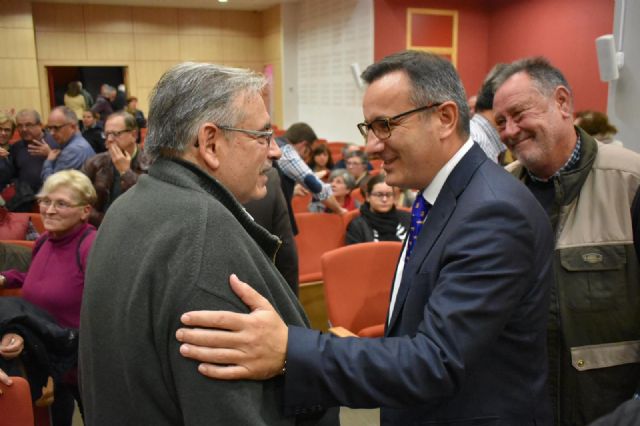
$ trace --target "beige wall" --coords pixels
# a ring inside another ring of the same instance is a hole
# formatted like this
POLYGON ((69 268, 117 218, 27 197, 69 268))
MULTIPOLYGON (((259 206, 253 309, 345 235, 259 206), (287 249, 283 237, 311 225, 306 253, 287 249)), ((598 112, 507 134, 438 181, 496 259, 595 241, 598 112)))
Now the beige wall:
POLYGON ((17 110, 40 105, 40 92, 37 69, 36 54, 31 7, 29 2, 18 0, 0 0, 0 109, 4 110, 13 108, 17 110))
MULTIPOLYGON (((272 41, 279 36, 279 7, 262 12, 229 11, 141 7, 37 3, 15 0, 0 0, 1 5, 16 13, 0 15, 0 36, 2 64, 1 93, 1 106, 39 106, 45 117, 49 110, 49 99, 46 66, 125 66, 128 71, 128 92, 139 97, 139 108, 147 113, 149 93, 164 71, 176 63, 189 60, 217 63, 262 71, 265 64, 281 60, 279 44, 272 41)), ((274 116, 281 116, 281 95, 276 105, 274 116)), ((274 65, 279 73, 279 63, 274 65)))
POLYGON ((281 13, 281 6, 277 5, 263 12, 262 17, 263 39, 263 56, 265 63, 273 66, 273 80, 270 95, 270 103, 272 107, 271 116, 272 124, 275 124, 281 128, 284 126, 283 111, 283 79, 282 64, 283 52, 281 13))

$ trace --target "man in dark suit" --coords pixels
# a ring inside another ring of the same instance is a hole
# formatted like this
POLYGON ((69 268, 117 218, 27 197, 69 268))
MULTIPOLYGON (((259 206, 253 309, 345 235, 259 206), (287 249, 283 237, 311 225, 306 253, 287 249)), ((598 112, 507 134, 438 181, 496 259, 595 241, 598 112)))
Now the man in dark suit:
MULTIPOLYGON (((357 125, 367 138, 367 151, 381 156, 389 185, 422 189, 418 196, 430 208, 416 239, 410 236, 399 261, 393 286, 385 337, 377 339, 337 338, 311 330, 286 326, 273 309, 247 285, 234 278, 230 280, 232 288, 253 311, 247 315, 216 311, 187 313, 181 320, 188 326, 205 326, 213 330, 180 329, 177 333, 183 355, 207 362, 198 368, 202 374, 221 379, 260 379, 283 373, 285 383, 284 412, 299 413, 312 412, 326 406, 381 407, 382 425, 551 425, 552 419, 546 388, 547 373, 545 331, 552 275, 551 264, 552 235, 547 217, 535 198, 483 153, 469 137, 469 112, 461 82, 451 63, 435 55, 410 51, 394 54, 369 67, 362 76, 369 85, 363 99, 364 123, 357 125)), ((414 213, 423 218, 425 209, 414 213)))

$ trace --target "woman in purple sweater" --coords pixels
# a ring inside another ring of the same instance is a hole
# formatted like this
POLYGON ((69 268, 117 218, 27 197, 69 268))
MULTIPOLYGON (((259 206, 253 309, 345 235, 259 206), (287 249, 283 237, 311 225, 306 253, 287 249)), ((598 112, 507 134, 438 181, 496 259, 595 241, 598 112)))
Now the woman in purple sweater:
MULTIPOLYGON (((96 193, 89 179, 77 170, 66 170, 51 175, 45 182, 38 196, 38 202, 46 231, 35 243, 31 264, 26 274, 15 269, 0 273, 0 287, 13 288, 22 288, 22 298, 49 313, 63 327, 78 329, 86 263, 96 232, 95 228, 87 223, 91 208, 96 199, 96 193)), ((74 409, 73 402, 74 398, 80 404, 75 371, 63 380, 54 383, 54 402, 52 408, 52 419, 54 426, 63 425, 70 425, 74 409)), ((23 336, 14 333, 8 333, 3 335, 0 341, 0 356, 6 360, 19 357, 24 348, 23 336)), ((9 382, 5 374, 0 369, 0 381, 9 382)))

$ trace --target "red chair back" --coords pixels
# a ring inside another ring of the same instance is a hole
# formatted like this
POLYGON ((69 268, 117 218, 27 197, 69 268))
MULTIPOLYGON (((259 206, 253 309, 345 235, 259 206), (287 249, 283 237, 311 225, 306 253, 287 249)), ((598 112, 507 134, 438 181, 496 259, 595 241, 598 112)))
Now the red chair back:
POLYGON ((325 253, 321 259, 328 316, 331 326, 342 326, 360 336, 382 335, 389 305, 390 291, 398 258, 402 248, 402 242, 372 242, 350 245, 325 253))
POLYGON ((0 390, 2 390, 2 394, 0 397, 0 426, 34 426, 34 418, 30 390, 28 382, 23 377, 11 377, 13 383, 10 387, 0 383, 0 390))
POLYGON ((299 263, 299 280, 300 284, 315 282, 322 280, 322 273, 320 261, 321 255, 328 251, 344 246, 345 234, 345 230, 341 216, 336 214, 324 213, 300 213, 294 215, 299 232, 295 239, 298 251, 299 263))
POLYGON ((354 210, 349 211, 341 216, 342 217, 345 231, 345 233, 351 221, 357 217, 360 216, 360 209, 356 209, 354 210))
POLYGON ((309 205, 312 200, 312 194, 308 194, 304 196, 293 196, 291 202, 292 209, 295 214, 300 213, 304 213, 309 212, 309 205))

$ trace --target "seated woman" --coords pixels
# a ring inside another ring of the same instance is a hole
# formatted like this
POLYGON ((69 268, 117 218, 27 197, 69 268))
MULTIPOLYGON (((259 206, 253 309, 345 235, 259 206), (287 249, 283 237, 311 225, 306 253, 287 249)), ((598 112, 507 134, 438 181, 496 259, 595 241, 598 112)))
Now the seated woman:
MULTIPOLYGON (((360 207, 360 203, 350 195, 352 189, 356 186, 354 177, 345 169, 334 169, 329 176, 329 183, 331 187, 333 195, 340 206, 348 211, 355 210, 360 207)), ((313 201, 309 206, 309 211, 314 212, 331 213, 332 211, 321 203, 317 201, 313 201)))
MULTIPOLYGON (((33 251, 31 264, 26 274, 15 269, 0 273, 0 287, 14 288, 21 287, 23 299, 50 314, 60 326, 72 329, 79 329, 80 311, 87 258, 96 234, 95 228, 87 223, 96 194, 90 180, 81 172, 74 170, 65 170, 51 175, 45 182, 37 197, 46 232, 36 241, 33 251)), ((81 409, 75 368, 54 384, 54 401, 51 412, 54 425, 71 425, 74 408, 74 397, 81 409)), ((23 336, 13 333, 7 333, 0 338, 0 356, 5 359, 15 358, 19 356, 27 344, 28 336, 23 336)), ((0 373, 0 381, 5 376, 0 373)))
POLYGON ((355 218, 349 223, 346 236, 346 244, 383 241, 403 241, 410 226, 411 216, 409 212, 397 210, 394 203, 395 195, 393 188, 385 183, 383 175, 376 175, 367 181, 365 196, 366 201, 360 208, 360 216, 355 218))
POLYGON ((314 149, 312 153, 311 160, 309 167, 313 170, 317 177, 324 181, 328 181, 328 177, 331 171, 335 167, 331 156, 331 152, 325 144, 321 144, 314 149))

